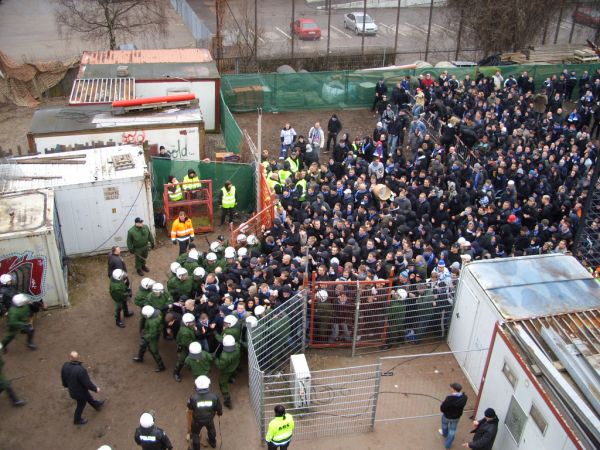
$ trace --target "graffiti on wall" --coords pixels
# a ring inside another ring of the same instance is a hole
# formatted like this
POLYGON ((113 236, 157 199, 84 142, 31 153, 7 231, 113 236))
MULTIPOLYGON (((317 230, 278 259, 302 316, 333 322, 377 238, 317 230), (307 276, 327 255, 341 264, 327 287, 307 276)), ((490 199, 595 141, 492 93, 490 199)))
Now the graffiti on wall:
POLYGON ((44 294, 44 290, 47 265, 47 260, 46 256, 35 255, 31 252, 14 253, 0 256, 0 274, 13 274, 15 278, 15 287, 19 292, 26 293, 36 298, 42 298, 44 294))

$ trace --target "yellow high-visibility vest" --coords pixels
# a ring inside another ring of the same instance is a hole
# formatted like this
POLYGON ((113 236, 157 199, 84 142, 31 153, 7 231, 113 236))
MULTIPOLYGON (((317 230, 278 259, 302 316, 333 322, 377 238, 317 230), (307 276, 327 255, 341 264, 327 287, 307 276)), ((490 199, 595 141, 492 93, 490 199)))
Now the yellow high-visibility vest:
POLYGON ((302 179, 297 182, 296 181, 296 186, 301 186, 302 188, 302 192, 299 198, 300 201, 303 202, 305 200, 306 196, 307 183, 306 179, 302 179))
POLYGON ((276 417, 269 422, 267 433, 265 437, 267 442, 270 442, 274 444, 285 444, 291 440, 295 426, 293 418, 288 412, 282 417, 276 417))
POLYGON ((169 200, 172 201, 179 201, 183 199, 183 193, 180 185, 175 185, 175 189, 174 193, 171 189, 168 190, 169 200))
POLYGON ((196 190, 201 188, 201 185, 200 180, 198 176, 193 177, 189 177, 187 174, 183 179, 183 189, 186 190, 196 190), (189 183, 190 184, 185 184, 185 183, 189 183))
POLYGON ((299 171, 300 166, 299 161, 298 159, 294 159, 290 157, 289 157, 285 160, 289 163, 290 167, 290 171, 294 174, 299 171))
POLYGON ((222 208, 228 209, 230 208, 234 208, 235 206, 236 201, 235 196, 235 186, 231 185, 229 192, 224 186, 222 189, 222 208))

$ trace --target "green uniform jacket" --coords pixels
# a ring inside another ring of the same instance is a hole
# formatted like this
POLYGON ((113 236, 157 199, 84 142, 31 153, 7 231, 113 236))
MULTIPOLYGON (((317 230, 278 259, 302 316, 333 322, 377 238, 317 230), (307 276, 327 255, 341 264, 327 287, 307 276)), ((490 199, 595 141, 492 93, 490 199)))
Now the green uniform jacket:
POLYGON ((146 319, 143 331, 143 336, 145 340, 149 341, 158 340, 162 332, 163 324, 162 317, 159 315, 155 315, 157 316, 152 318, 146 319))
POLYGON ((213 361, 213 357, 210 353, 202 351, 199 359, 194 359, 189 356, 184 360, 184 366, 187 367, 191 370, 193 378, 195 379, 199 376, 203 375, 208 376, 213 361))
POLYGON ((120 303, 124 303, 128 296, 128 288, 124 281, 119 281, 111 279, 109 288, 110 294, 114 302, 120 303))
POLYGON ((314 320, 316 324, 327 324, 331 321, 333 314, 333 304, 327 301, 323 302, 316 301, 315 305, 315 309, 314 320))
POLYGON ((176 338, 176 342, 178 346, 183 347, 186 351, 190 344, 196 340, 195 333, 193 329, 186 326, 182 326, 179 330, 176 338))
POLYGON ((180 263, 184 269, 185 268, 188 272, 189 276, 191 277, 193 276, 193 272, 199 265, 197 261, 190 258, 183 261, 185 262, 180 263))
POLYGON ((191 298, 193 287, 193 278, 189 277, 185 280, 180 280, 175 276, 170 278, 167 285, 167 289, 169 293, 174 299, 178 300, 181 295, 185 295, 189 298, 191 298))
POLYGON ((241 325, 239 320, 234 327, 232 327, 224 328, 223 332, 220 334, 216 334, 215 337, 218 342, 222 342, 223 341, 223 337, 227 335, 230 335, 234 337, 236 341, 236 343, 239 342, 241 335, 241 325))
POLYGON ((135 305, 141 308, 147 304, 147 298, 149 293, 151 293, 151 289, 145 289, 141 287, 140 288, 136 294, 134 300, 135 305))
POLYGON ((387 316, 389 331, 390 334, 395 334, 400 333, 403 329, 403 324, 404 326, 406 308, 403 302, 398 300, 393 300, 387 309, 387 316))
POLYGON ((221 374, 230 374, 234 372, 237 368, 239 364, 241 355, 240 348, 239 344, 236 343, 235 348, 233 352, 227 352, 223 351, 220 356, 220 357, 215 359, 215 363, 221 374))
POLYGON ((147 248, 148 244, 154 245, 154 239, 150 230, 146 224, 141 227, 134 226, 129 229, 127 235, 127 246, 130 251, 132 251, 135 249, 147 248))
POLYGON ((271 341, 273 346, 281 346, 283 342, 285 346, 290 335, 291 328, 290 321, 289 317, 284 313, 281 317, 274 320, 273 321, 270 326, 271 330, 270 335, 271 341))
POLYGON ((30 311, 30 306, 28 304, 17 307, 15 306, 10 306, 8 313, 8 323, 9 327, 13 328, 18 329, 25 327, 29 323, 30 311))
POLYGON ((161 294, 160 296, 156 296, 153 292, 150 292, 146 298, 146 304, 152 306, 156 309, 158 309, 164 312, 168 309, 168 305, 172 303, 172 298, 166 293, 161 294))

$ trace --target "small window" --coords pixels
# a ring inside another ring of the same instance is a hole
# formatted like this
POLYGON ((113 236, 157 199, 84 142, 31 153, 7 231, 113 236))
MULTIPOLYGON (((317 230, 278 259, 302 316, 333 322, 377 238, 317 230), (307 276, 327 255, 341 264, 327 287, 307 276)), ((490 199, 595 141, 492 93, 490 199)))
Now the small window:
POLYGON ((502 371, 506 378, 513 388, 514 389, 515 388, 518 381, 518 379, 515 373, 507 362, 505 360, 503 367, 502 366, 502 371))
POLYGON ((545 433, 547 429, 547 422, 543 416, 541 412, 536 406, 535 404, 532 404, 530 411, 530 415, 533 421, 536 425, 540 431, 542 435, 545 435, 545 433))
POLYGON ((516 400, 517 399, 513 396, 511 400, 507 414, 505 420, 505 424, 509 432, 514 439, 517 444, 520 442, 525 426, 527 420, 527 416, 522 408, 516 400))

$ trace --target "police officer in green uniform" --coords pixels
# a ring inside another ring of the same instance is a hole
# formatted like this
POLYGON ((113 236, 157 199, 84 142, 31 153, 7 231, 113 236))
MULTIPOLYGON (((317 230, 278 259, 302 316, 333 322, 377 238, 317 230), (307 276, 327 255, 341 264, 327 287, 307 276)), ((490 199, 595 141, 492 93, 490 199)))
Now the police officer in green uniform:
POLYGON ((114 269, 110 281, 109 291, 114 304, 114 312, 116 325, 121 328, 125 327, 124 323, 121 320, 121 312, 123 312, 125 317, 129 317, 134 314, 128 310, 128 304, 127 302, 128 298, 131 294, 130 290, 126 283, 127 275, 122 269, 114 269))
POLYGON ((20 332, 27 334, 27 347, 33 351, 37 348, 33 343, 34 330, 30 320, 32 313, 30 305, 31 298, 25 294, 18 294, 13 296, 12 301, 12 305, 9 309, 8 313, 7 330, 2 342, 3 350, 6 354, 8 344, 12 341, 17 333, 20 332))
POLYGON ((185 268, 181 267, 176 270, 176 274, 170 278, 167 285, 167 289, 172 298, 177 300, 184 295, 189 298, 192 296, 193 284, 193 279, 190 278, 188 272, 185 268))
POLYGON ((184 366, 190 369, 194 379, 203 375, 208 376, 214 357, 208 352, 203 351, 200 342, 192 342, 189 346, 189 353, 184 362, 184 366))
MULTIPOLYGON (((181 255, 186 257, 181 260, 178 258, 177 262, 181 263, 181 267, 185 268, 188 272, 188 274, 192 274, 195 269, 200 266, 200 254, 196 248, 192 248, 188 250, 187 254, 181 255)), ((194 245, 193 243, 189 245, 194 245)))
POLYGON ((135 225, 128 230, 127 237, 127 246, 130 252, 135 255, 135 267, 139 276, 144 276, 144 272, 150 272, 146 264, 148 257, 148 244, 152 248, 154 248, 155 244, 154 238, 149 227, 143 223, 143 219, 138 216, 135 220, 135 225))
MULTIPOLYGON (((234 315, 230 314, 225 316, 223 326, 223 332, 215 335, 216 340, 221 343, 224 341, 224 337, 228 335, 233 336, 236 342, 239 342, 241 335, 241 325, 238 320, 234 315)), ((225 308, 223 306, 220 308, 225 309, 225 308)))
POLYGON ((213 448, 216 448, 216 431, 214 423, 214 415, 222 416, 222 407, 218 396, 209 391, 210 383, 210 379, 206 376, 200 376, 195 379, 196 392, 189 398, 187 403, 190 434, 192 445, 192 450, 200 450, 200 435, 202 428, 207 427, 209 445, 213 448))
MULTIPOLYGON (((134 298, 134 304, 141 309, 147 304, 148 304, 147 299, 149 294, 151 294, 153 285, 157 282, 149 278, 143 278, 141 281, 140 286, 134 298)), ((145 320, 143 316, 140 315, 140 328, 139 326, 140 333, 143 329, 145 320)))
POLYGON ((159 340, 163 327, 163 323, 160 311, 149 305, 147 305, 142 308, 142 315, 146 318, 145 322, 138 354, 137 356, 132 359, 136 362, 142 363, 147 348, 154 358, 157 365, 154 372, 160 372, 165 370, 165 366, 159 353, 159 340))
POLYGON ((240 352, 240 346, 232 335, 224 335, 222 344, 223 346, 223 351, 219 357, 215 359, 215 363, 219 371, 219 384, 224 400, 224 405, 229 408, 232 408, 232 403, 228 386, 230 378, 234 375, 240 362, 241 353, 240 352))
POLYGON ((158 310, 163 314, 168 310, 169 306, 173 301, 171 296, 165 292, 163 284, 159 283, 155 283, 152 287, 152 292, 147 296, 146 300, 146 304, 151 306, 158 310))
POLYGON ((189 345, 196 340, 196 321, 194 315, 190 313, 185 313, 182 318, 183 326, 179 330, 176 337, 177 351, 177 362, 173 374, 176 381, 181 383, 181 369, 183 368, 185 360, 189 353, 189 345))
MULTIPOLYGON (((3 373, 4 361, 0 353, 0 393, 6 391, 10 398, 14 406, 21 406, 25 405, 25 401, 19 399, 12 388, 10 383, 3 373)), ((0 344, 0 349, 1 351, 4 345, 0 344)))
POLYGON ((290 414, 285 412, 285 408, 281 404, 274 407, 275 416, 276 417, 269 422, 267 433, 265 438, 268 446, 268 450, 286 450, 289 448, 289 444, 292 438, 295 426, 293 418, 290 414))

